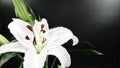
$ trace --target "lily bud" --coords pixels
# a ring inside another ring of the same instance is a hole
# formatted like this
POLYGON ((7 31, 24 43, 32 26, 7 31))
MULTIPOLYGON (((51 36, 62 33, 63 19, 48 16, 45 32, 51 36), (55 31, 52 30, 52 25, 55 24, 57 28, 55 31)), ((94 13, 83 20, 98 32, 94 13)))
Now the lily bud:
POLYGON ((15 10, 16 17, 20 18, 20 19, 25 21, 32 25, 33 25, 33 24, 35 17, 34 13, 33 13, 32 9, 31 9, 27 6, 25 4, 23 0, 13 0, 13 3, 15 10))
POLYGON ((0 34, 0 46, 4 44, 10 43, 9 42, 4 36, 0 34))

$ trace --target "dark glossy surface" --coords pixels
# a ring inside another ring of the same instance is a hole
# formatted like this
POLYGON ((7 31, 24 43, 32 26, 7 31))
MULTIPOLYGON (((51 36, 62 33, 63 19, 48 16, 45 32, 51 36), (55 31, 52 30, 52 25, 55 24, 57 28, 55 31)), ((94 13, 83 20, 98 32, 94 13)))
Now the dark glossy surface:
MULTIPOLYGON (((36 14, 39 13, 41 17, 43 17, 47 19, 49 24, 50 24, 50 28, 52 28, 58 26, 64 26, 72 30, 76 36, 78 36, 80 40, 84 41, 85 40, 89 41, 94 45, 96 46, 96 49, 104 53, 106 55, 104 56, 93 56, 83 55, 77 52, 70 53, 72 58, 72 63, 71 68, 119 68, 118 66, 118 62, 119 38, 120 30, 119 32, 120 22, 120 0, 26 0, 26 4, 27 2, 36 14)), ((11 2, 8 2, 6 5, 3 1, 5 0, 1 0, 0 3, 0 33, 1 33, 10 39, 11 36, 8 29, 7 28, 8 23, 10 22, 12 17, 15 17, 14 12, 13 6, 12 6, 11 2)), ((77 46, 74 48, 84 48, 86 46, 80 46, 80 44, 78 44, 78 47, 77 46)), ((12 65, 13 67, 13 62, 12 65)))

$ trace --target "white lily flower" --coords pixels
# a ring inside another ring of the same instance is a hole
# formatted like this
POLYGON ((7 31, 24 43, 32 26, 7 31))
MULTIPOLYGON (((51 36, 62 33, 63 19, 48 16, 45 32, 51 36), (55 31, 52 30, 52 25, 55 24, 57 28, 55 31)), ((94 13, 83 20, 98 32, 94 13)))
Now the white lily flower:
POLYGON ((45 60, 46 62, 46 58, 49 54, 50 55, 56 56, 59 60, 61 64, 61 66, 65 68, 65 67, 69 67, 71 63, 71 59, 69 54, 65 48, 60 45, 62 45, 68 41, 68 40, 72 39, 73 41, 73 45, 76 45, 78 42, 78 38, 74 35, 73 34, 70 30, 64 27, 59 27, 51 29, 50 30, 47 22, 46 19, 42 19, 41 23, 40 21, 39 23, 36 19, 33 27, 28 23, 19 19, 13 19, 13 23, 12 21, 8 26, 8 27, 10 30, 10 31, 13 35, 18 41, 18 42, 6 44, 1 46, 0 49, 0 54, 8 52, 18 52, 25 53, 23 65, 24 68, 43 68, 44 66, 45 60))

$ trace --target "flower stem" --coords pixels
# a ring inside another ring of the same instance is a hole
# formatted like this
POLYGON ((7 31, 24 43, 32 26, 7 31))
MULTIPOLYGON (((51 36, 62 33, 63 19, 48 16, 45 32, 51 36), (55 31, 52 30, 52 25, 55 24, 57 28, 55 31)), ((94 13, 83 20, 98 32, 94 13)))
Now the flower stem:
POLYGON ((51 66, 51 68, 53 68, 55 63, 57 59, 58 58, 55 58, 51 66))
POLYGON ((48 57, 47 55, 45 66, 45 68, 48 68, 48 57))

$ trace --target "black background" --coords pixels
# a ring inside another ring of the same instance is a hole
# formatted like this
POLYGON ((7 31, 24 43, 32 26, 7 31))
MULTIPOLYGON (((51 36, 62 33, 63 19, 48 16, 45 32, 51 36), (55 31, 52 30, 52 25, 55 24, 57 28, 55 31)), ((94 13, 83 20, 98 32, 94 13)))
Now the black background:
MULTIPOLYGON (((72 58, 72 63, 71 68, 119 68, 119 59, 118 61, 119 56, 118 53, 120 52, 119 49, 119 33, 120 19, 119 21, 120 15, 120 0, 25 0, 25 1, 33 10, 36 14, 40 14, 41 17, 47 19, 50 26, 50 28, 56 27, 59 26, 63 26, 68 28, 72 30, 74 34, 78 37, 80 41, 89 41, 97 48, 95 49, 105 54, 105 56, 101 56, 89 55, 91 56, 81 54, 78 52, 74 52, 70 53, 72 58)), ((14 10, 11 0, 0 0, 0 33, 2 34, 9 39, 12 37, 12 36, 7 28, 7 25, 11 22, 13 17, 15 17, 14 10)), ((17 63, 16 59, 15 61, 11 61, 14 63, 7 63, 7 64, 3 66, 8 66, 3 68, 11 68, 11 66, 14 67, 17 63)), ((80 49, 87 48, 87 46, 81 46, 81 44, 78 44, 78 45, 74 47, 75 48, 80 49)), ((68 49, 73 48, 73 47, 70 47, 66 49, 68 49)))

